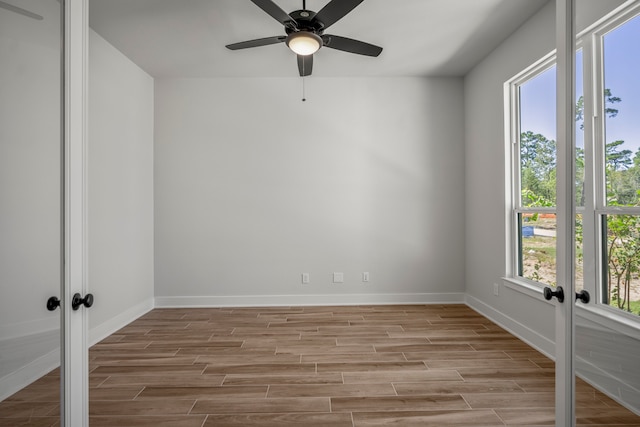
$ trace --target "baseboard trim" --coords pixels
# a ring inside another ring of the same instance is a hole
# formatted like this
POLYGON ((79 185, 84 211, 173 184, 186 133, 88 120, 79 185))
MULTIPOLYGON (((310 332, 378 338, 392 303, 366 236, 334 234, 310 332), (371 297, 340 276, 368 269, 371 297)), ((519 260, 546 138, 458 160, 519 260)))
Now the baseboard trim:
POLYGON ((471 295, 465 294, 465 301, 468 306, 494 322, 523 341, 530 345, 551 359, 555 361, 555 342, 543 336, 537 332, 512 318, 501 313, 489 305, 471 295))
POLYGON ((57 348, 0 379, 0 401, 4 400, 45 375, 60 365, 60 349, 57 348))
POLYGON ((335 294, 313 295, 273 295, 251 296, 186 296, 155 297, 155 308, 217 307, 239 307, 274 306, 311 306, 334 305, 351 305, 374 304, 378 305, 401 304, 440 304, 465 303, 465 293, 421 293, 417 294, 347 294, 343 295, 335 294))
POLYGON ((148 298, 142 302, 119 314, 97 326, 89 330, 89 347, 94 345, 115 332, 150 311, 154 308, 154 298, 148 298))

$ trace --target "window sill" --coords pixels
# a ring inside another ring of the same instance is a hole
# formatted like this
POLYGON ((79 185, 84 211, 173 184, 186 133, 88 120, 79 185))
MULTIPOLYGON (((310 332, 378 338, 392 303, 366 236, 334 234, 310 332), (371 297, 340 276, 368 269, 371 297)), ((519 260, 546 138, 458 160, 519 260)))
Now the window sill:
POLYGON ((514 278, 504 277, 502 279, 505 287, 528 296, 539 300, 548 304, 553 304, 553 302, 545 300, 543 296, 543 286, 530 283, 526 281, 514 278))
POLYGON ((634 339, 640 341, 640 319, 636 320, 620 314, 616 313, 612 310, 607 309, 594 304, 585 305, 581 304, 576 304, 577 308, 575 312, 578 316, 603 326, 616 332, 634 339))
MULTIPOLYGON (((640 341, 640 318, 637 320, 615 312, 615 311, 598 305, 593 303, 586 305, 579 303, 576 306, 575 314, 582 318, 598 324, 634 339, 640 341)), ((536 299, 548 304, 554 305, 555 301, 548 301, 543 298, 543 286, 530 283, 526 281, 514 278, 503 277, 503 282, 505 287, 512 290, 536 299)))

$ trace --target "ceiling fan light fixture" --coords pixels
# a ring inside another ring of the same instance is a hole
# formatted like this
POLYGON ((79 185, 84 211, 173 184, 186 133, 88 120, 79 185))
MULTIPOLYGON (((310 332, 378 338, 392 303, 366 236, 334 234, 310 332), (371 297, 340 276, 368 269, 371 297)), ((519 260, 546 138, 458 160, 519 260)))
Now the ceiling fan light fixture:
POLYGON ((300 32, 295 32, 288 35, 286 41, 287 46, 296 54, 304 56, 311 55, 318 51, 322 45, 322 39, 317 35, 308 31, 298 31, 300 32))

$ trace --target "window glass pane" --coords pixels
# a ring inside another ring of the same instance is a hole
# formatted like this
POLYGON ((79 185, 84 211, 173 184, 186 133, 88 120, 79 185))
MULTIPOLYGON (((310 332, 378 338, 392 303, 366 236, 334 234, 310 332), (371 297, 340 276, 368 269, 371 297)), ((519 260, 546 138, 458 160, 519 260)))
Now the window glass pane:
POLYGON ((556 161, 555 122, 556 102, 555 98, 556 82, 556 67, 553 66, 520 86, 519 96, 520 100, 520 162, 521 206, 534 207, 555 206, 556 194, 556 161))
POLYGON ((605 158, 607 205, 637 206, 639 201, 640 181, 640 109, 640 44, 640 17, 636 17, 621 26, 606 34, 603 41, 604 57, 605 137, 605 158))
POLYGON ((519 219, 520 228, 519 245, 520 250, 519 263, 519 276, 548 285, 556 285, 556 216, 554 213, 542 212, 528 212, 526 213, 521 213, 519 219))
POLYGON ((603 291, 603 303, 625 311, 640 315, 640 280, 639 276, 640 266, 640 215, 603 215, 604 238, 602 243, 606 245, 603 249, 605 272, 603 291))
POLYGON ((584 110, 583 65, 583 53, 581 49, 576 53, 576 106, 576 126, 575 133, 576 155, 576 167, 575 171, 576 177, 576 205, 583 208, 585 204, 584 185, 584 172, 585 168, 584 161, 584 110))
MULTIPOLYGON (((576 184, 575 188, 576 206, 581 207, 585 207, 584 178, 585 167, 584 124, 584 103, 583 52, 580 48, 576 53, 576 74, 575 78, 576 104, 575 142, 576 146, 576 153, 575 176, 576 184)), ((575 254, 575 288, 577 292, 584 288, 584 267, 583 244, 583 220, 581 214, 577 214, 575 222, 575 237, 576 241, 575 254)))
POLYGON ((575 256, 576 260, 575 271, 575 287, 576 291, 581 291, 584 287, 584 266, 583 243, 583 218, 582 214, 577 214, 575 222, 575 235, 576 241, 575 256))

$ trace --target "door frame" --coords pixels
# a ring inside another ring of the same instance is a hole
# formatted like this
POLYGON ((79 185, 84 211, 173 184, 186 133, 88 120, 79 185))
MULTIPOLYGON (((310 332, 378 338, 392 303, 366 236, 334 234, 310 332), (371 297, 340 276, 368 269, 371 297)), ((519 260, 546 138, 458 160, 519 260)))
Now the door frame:
MULTIPOLYGON (((70 302, 74 293, 84 295, 88 292, 87 221, 87 139, 88 119, 87 115, 88 47, 89 42, 88 21, 88 0, 64 0, 64 7, 64 239, 64 280, 62 293, 61 344, 61 425, 67 427, 88 426, 88 355, 87 312, 83 308, 73 312, 70 302)), ((557 271, 558 283, 563 286, 568 297, 566 303, 556 304, 556 425, 571 426, 575 424, 574 315, 574 227, 575 209, 573 184, 575 143, 574 111, 575 35, 575 0, 556 0, 557 86, 557 143, 558 151, 557 200, 558 230, 557 271)))
POLYGON ((72 297, 75 293, 86 294, 88 290, 87 277, 87 168, 87 132, 88 122, 87 115, 88 35, 88 0, 64 0, 64 71, 63 75, 64 119, 64 152, 63 156, 64 184, 64 215, 63 225, 64 247, 64 278, 61 293, 61 425, 66 427, 77 426, 88 426, 88 348, 87 327, 88 320, 85 308, 74 311, 71 306, 72 297))
POLYGON ((556 96, 557 102, 557 244, 556 262, 558 286, 564 287, 565 303, 556 302, 555 319, 556 367, 556 400, 555 409, 557 426, 575 426, 575 368, 574 364, 575 348, 574 306, 575 302, 575 229, 574 225, 576 208, 575 203, 575 68, 575 0, 556 0, 557 90, 556 96))

